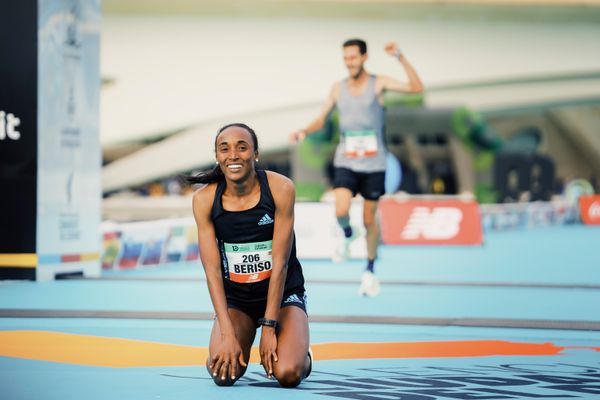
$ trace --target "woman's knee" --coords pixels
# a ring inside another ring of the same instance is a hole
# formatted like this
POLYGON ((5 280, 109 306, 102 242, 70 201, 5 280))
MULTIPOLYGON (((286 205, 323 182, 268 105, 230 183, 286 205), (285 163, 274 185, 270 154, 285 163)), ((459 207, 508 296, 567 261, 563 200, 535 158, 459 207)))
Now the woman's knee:
POLYGON ((298 386, 301 382, 304 375, 304 365, 296 365, 290 364, 288 365, 277 365, 274 372, 275 377, 282 387, 291 388, 298 386))
POLYGON ((218 386, 222 386, 225 387, 234 385, 237 380, 238 379, 233 379, 229 378, 221 379, 221 377, 215 377, 213 376, 212 378, 214 383, 218 386))

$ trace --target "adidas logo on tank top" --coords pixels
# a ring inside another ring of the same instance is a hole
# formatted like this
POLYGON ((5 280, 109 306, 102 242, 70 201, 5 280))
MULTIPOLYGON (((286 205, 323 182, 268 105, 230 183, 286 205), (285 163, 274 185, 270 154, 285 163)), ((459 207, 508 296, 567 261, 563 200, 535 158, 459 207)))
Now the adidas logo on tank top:
POLYGON ((259 226, 266 225, 274 223, 274 220, 267 214, 265 214, 260 220, 258 223, 259 226))

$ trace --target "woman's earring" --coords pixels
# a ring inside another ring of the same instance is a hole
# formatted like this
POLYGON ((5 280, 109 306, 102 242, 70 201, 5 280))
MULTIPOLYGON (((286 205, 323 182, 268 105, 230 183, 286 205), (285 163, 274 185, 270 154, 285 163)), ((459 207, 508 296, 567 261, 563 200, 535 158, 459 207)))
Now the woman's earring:
POLYGON ((260 161, 258 160, 260 159, 255 159, 256 162, 260 161))
POLYGON ((217 161, 214 163, 217 165, 220 163, 217 161))

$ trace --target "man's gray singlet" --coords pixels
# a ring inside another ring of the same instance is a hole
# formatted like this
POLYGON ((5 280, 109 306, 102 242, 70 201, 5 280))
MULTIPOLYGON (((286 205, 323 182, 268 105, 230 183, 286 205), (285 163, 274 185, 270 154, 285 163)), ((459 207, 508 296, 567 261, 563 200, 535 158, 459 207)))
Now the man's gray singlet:
POLYGON ((334 162, 335 167, 347 168, 359 172, 369 172, 386 171, 386 152, 383 135, 384 109, 380 103, 375 90, 376 77, 370 74, 366 89, 361 96, 354 96, 349 93, 347 78, 340 83, 340 92, 336 103, 339 113, 341 137, 335 153, 334 162))

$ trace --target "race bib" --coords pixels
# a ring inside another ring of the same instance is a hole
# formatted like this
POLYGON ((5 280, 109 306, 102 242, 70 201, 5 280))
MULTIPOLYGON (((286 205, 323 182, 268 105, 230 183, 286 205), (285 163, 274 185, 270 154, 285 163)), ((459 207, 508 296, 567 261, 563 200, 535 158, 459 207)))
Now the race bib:
POLYGON ((266 241, 262 242, 233 244, 228 243, 224 243, 225 254, 228 266, 229 280, 240 283, 252 283, 261 281, 270 277, 272 269, 272 241, 266 241))
POLYGON ((348 131, 344 132, 345 142, 345 155, 350 158, 363 157, 371 157, 376 155, 378 150, 377 136, 375 130, 364 130, 360 131, 348 131))

